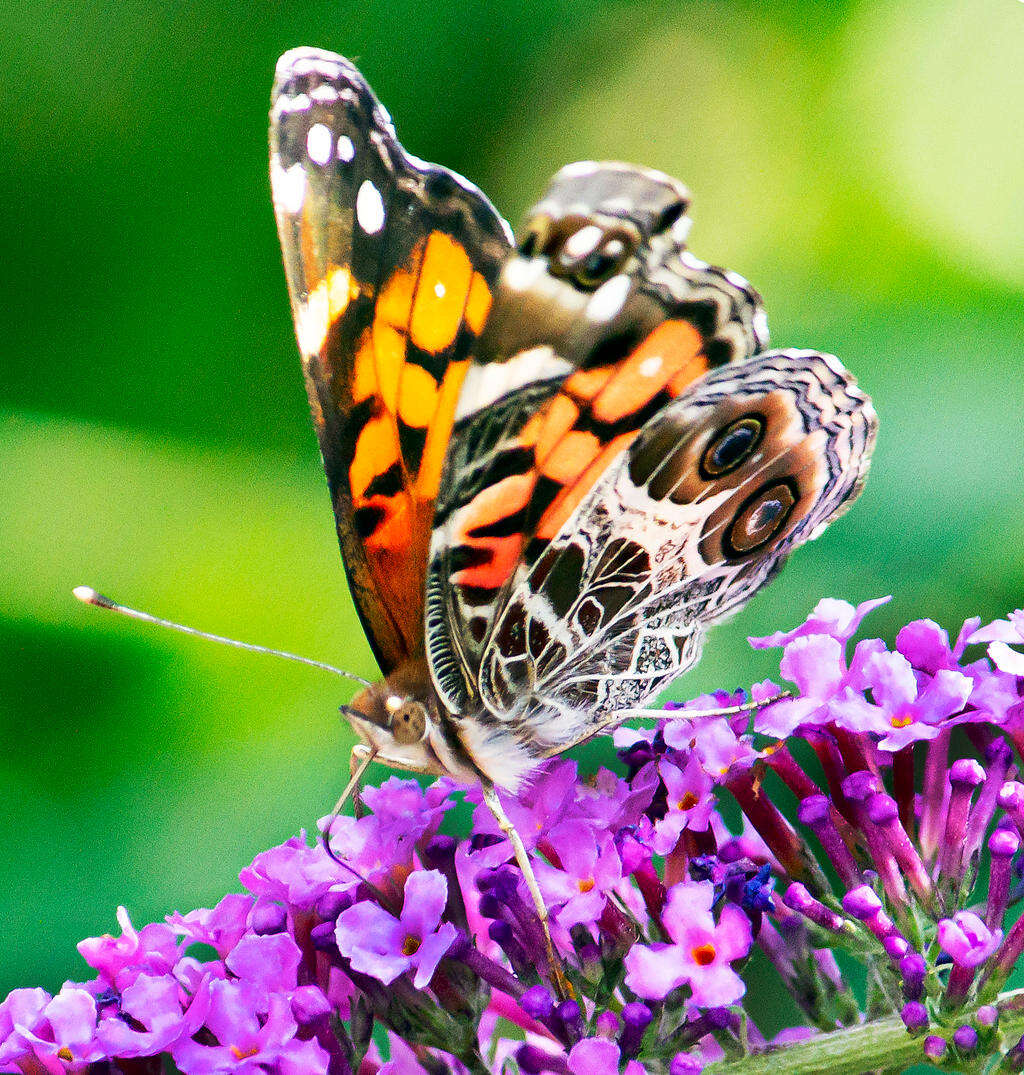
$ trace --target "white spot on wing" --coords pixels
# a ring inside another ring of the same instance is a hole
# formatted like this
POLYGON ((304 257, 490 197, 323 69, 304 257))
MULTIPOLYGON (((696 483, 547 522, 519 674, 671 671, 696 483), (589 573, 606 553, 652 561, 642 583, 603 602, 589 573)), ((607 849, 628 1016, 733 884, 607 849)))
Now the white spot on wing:
POLYGON ((302 163, 295 163, 286 169, 282 167, 276 154, 271 163, 271 177, 274 200, 283 210, 291 214, 299 214, 305 198, 306 188, 306 174, 302 163))
POLYGON ((576 178, 592 174, 598 169, 597 163, 593 161, 581 161, 565 165, 558 173, 560 177, 567 178, 576 178))
POLYGON ((502 279, 503 284, 514 291, 523 291, 528 289, 538 277, 543 275, 545 271, 545 266, 542 259, 532 259, 520 257, 513 257, 507 263, 503 270, 502 279))
POLYGON ((337 267, 330 270, 326 279, 321 281, 308 295, 306 301, 297 306, 295 315, 296 331, 300 352, 307 357, 321 352, 333 322, 345 312, 350 301, 359 291, 346 267, 337 267))
POLYGON ((603 233, 601 229, 595 225, 587 225, 574 233, 565 241, 564 248, 565 253, 571 257, 579 257, 590 252, 601 238, 603 233))
POLYGON ((382 197, 379 191, 370 180, 364 180, 359 189, 356 201, 356 214, 360 227, 368 234, 376 234, 383 228, 385 220, 385 211, 382 197))
POLYGON ((638 373, 644 377, 655 377, 661 369, 663 364, 663 360, 661 356, 651 356, 643 361, 638 368, 638 373))
POLYGON ((324 123, 314 123, 307 133, 306 145, 309 157, 317 164, 325 165, 331 160, 333 136, 329 128, 324 123))
POLYGON ((470 366, 460 392, 455 418, 459 420, 482 410, 515 390, 538 381, 556 378, 563 378, 573 371, 573 365, 556 354, 549 345, 543 345, 518 353, 506 361, 470 366))
POLYGON ((304 93, 300 93, 291 97, 285 96, 280 97, 275 107, 280 114, 294 113, 305 111, 310 107, 311 102, 309 96, 304 93))
POLYGON ((434 293, 437 298, 443 298, 446 293, 446 288, 442 282, 438 281, 434 286, 434 293))
POLYGON ((310 96, 312 100, 322 103, 331 103, 337 99, 338 95, 335 89, 330 85, 325 83, 318 86, 311 91, 310 96))
POLYGON ((346 163, 351 161, 355 155, 355 147, 351 138, 347 135, 342 135, 338 136, 337 145, 337 155, 338 159, 346 163))
POLYGON ((586 307, 586 315, 591 319, 597 321, 608 321, 615 317, 621 309, 629 293, 631 283, 629 277, 623 273, 611 278, 594 292, 586 307))

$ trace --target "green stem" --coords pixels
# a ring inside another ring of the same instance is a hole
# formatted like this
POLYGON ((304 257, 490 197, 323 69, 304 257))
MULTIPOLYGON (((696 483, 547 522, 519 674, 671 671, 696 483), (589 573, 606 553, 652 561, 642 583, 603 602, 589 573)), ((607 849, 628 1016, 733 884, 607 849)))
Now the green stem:
MULTIPOLYGON (((899 1017, 890 1017, 858 1026, 821 1035, 809 1040, 767 1049, 741 1059, 716 1062, 704 1068, 703 1075, 820 1075, 823 1071, 833 1075, 856 1075, 873 1070, 900 1070, 922 1060, 923 1035, 911 1037, 899 1017)), ((1024 1033, 1024 988, 1001 995, 996 1004, 1000 1012, 999 1029, 1010 1046, 1024 1033)), ((970 1022, 970 1016, 965 1012, 957 1024, 970 1022)))

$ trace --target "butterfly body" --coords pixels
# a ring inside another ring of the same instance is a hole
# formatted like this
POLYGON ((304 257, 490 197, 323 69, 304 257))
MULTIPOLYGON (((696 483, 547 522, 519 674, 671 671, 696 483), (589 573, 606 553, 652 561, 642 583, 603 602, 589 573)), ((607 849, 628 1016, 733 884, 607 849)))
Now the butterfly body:
POLYGON ((515 788, 540 761, 594 735, 649 699, 698 660, 706 627, 739 608, 774 575, 792 548, 816 534, 857 496, 866 474, 876 423, 870 402, 835 358, 809 351, 769 351, 759 296, 740 276, 701 263, 686 250, 688 192, 674 179, 650 170, 613 162, 586 162, 562 168, 527 218, 518 243, 486 198, 459 176, 407 154, 358 70, 339 56, 304 48, 281 57, 272 105, 271 176, 299 345, 350 585, 385 678, 344 708, 370 749, 392 764, 515 788))

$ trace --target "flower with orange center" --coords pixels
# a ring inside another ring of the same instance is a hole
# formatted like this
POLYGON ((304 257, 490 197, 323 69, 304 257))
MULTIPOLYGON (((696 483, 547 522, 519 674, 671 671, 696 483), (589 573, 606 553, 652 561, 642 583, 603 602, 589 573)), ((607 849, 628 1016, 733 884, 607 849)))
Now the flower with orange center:
POLYGON ((439 963, 454 941, 457 931, 451 923, 441 921, 447 899, 447 882, 442 874, 432 869, 412 872, 405 884, 403 909, 397 919, 373 901, 367 900, 355 904, 339 914, 335 931, 337 947, 354 969, 389 984, 406 971, 414 970, 413 983, 421 989, 428 985, 439 963))
POLYGON ((746 914, 733 903, 724 903, 717 923, 712 913, 714 886, 711 881, 677 883, 670 891, 662 916, 662 923, 673 943, 636 946, 626 956, 626 984, 636 994, 646 999, 662 999, 679 986, 686 984, 690 986, 692 1003, 699 1007, 719 1007, 734 1003, 745 993, 745 984, 729 964, 748 955, 752 941, 751 926, 746 914))

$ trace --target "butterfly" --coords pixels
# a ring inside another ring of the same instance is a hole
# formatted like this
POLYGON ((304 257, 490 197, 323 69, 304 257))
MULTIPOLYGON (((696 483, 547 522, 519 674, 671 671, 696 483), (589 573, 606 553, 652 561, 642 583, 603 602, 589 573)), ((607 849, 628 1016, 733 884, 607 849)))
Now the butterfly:
POLYGON ((632 715, 698 661, 708 626, 738 610, 775 575, 793 548, 815 536, 854 501, 865 481, 877 427, 873 405, 836 358, 808 350, 767 350, 767 326, 757 293, 737 274, 707 265, 687 251, 689 193, 681 183, 659 172, 616 162, 582 162, 563 167, 528 214, 518 240, 487 198, 465 178, 405 151, 388 115, 353 64, 329 52, 303 47, 280 58, 272 98, 270 138, 272 192, 301 359, 352 596, 384 677, 342 708, 365 743, 359 750, 393 766, 516 790, 538 764, 632 715))

